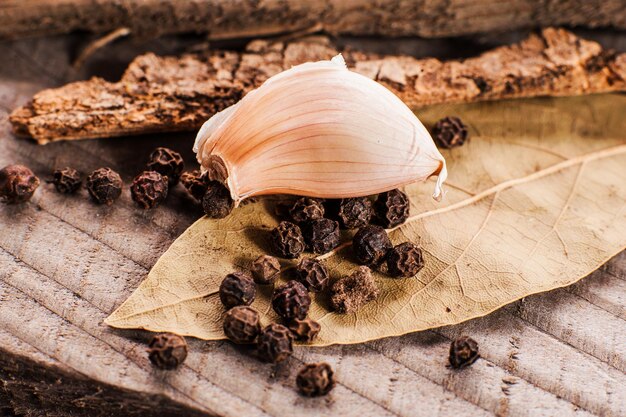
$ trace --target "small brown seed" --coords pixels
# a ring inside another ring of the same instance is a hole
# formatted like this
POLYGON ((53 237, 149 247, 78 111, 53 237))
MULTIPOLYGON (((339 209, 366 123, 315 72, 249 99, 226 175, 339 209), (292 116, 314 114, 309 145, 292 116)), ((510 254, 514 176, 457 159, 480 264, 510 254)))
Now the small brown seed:
POLYGON ((467 126, 457 117, 445 117, 437 122, 433 128, 433 138, 437 145, 441 147, 450 149, 451 148, 463 145, 468 137, 468 133, 467 126))
POLYGON ((276 313, 288 322, 294 319, 304 319, 309 311, 311 299, 307 290, 304 285, 297 281, 292 280, 281 286, 275 289, 272 298, 272 306, 276 313))
POLYGON ((283 221, 271 232, 270 239, 274 252, 279 256, 286 258, 296 258, 305 250, 305 242, 300 228, 293 223, 287 221, 283 221))
POLYGON ((257 340, 257 354, 261 360, 272 363, 277 363, 285 360, 293 353, 293 337, 287 327, 276 323, 273 323, 269 325, 262 331, 257 340))
POLYGON ((301 394, 311 397, 327 395, 332 390, 335 384, 333 373, 333 371, 330 365, 326 363, 318 363, 314 364, 306 364, 299 372, 296 378, 296 384, 301 394))
POLYGON ((396 189, 379 194, 374 204, 377 220, 384 228, 391 228, 403 223, 408 219, 410 203, 408 196, 403 191, 396 189))
POLYGON ((302 283, 308 290, 315 292, 321 292, 329 285, 329 275, 328 271, 321 261, 313 258, 303 258, 297 266, 295 271, 298 281, 302 283))
POLYGON ((380 264, 385 258, 388 251, 392 246, 391 242, 386 232, 382 227, 374 225, 368 225, 363 227, 354 235, 353 242, 353 249, 356 257, 359 263, 367 265, 376 266, 380 264))
POLYGON ((479 357, 479 350, 478 343, 470 337, 462 336, 451 343, 449 357, 450 366, 455 369, 459 369, 472 365, 479 357))
POLYGON ((247 274, 240 272, 236 272, 227 275, 221 283, 219 291, 220 299, 227 309, 240 305, 249 305, 254 301, 256 294, 256 287, 252 278, 247 274))
POLYGON ((209 181, 206 174, 201 174, 200 170, 194 170, 181 173, 180 181, 187 190, 196 200, 201 201, 205 194, 207 190, 207 186, 209 181))
POLYGON ((173 186, 178 183, 179 179, 184 168, 184 162, 181 154, 165 147, 157 147, 150 155, 149 161, 147 165, 148 170, 157 172, 168 178, 169 185, 173 186))
POLYGON ((365 304, 377 298, 379 291, 378 287, 368 267, 361 266, 349 276, 345 276, 336 281, 331 288, 331 303, 334 309, 341 313, 351 313, 355 312, 365 304))
POLYGON ((313 198, 303 197, 297 200, 289 210, 289 214, 295 223, 302 223, 323 218, 324 216, 324 207, 321 200, 313 198))
POLYGON ((110 168, 106 167, 95 170, 87 177, 86 186, 90 195, 96 203, 101 204, 111 205, 115 200, 119 198, 122 192, 123 183, 119 174, 110 168))
POLYGON ((303 230, 303 235, 308 248, 315 253, 322 254, 327 253, 339 245, 340 241, 340 233, 339 222, 332 220, 323 218, 306 223, 303 230))
POLYGON ((279 275, 281 268, 279 261, 275 257, 267 255, 262 255, 253 262, 251 266, 251 270, 254 280, 257 284, 264 285, 272 284, 279 275))
POLYGON ((52 175, 52 180, 47 182, 52 182, 59 193, 66 194, 72 194, 76 192, 82 186, 82 181, 80 173, 76 170, 67 166, 66 168, 55 170, 52 175))
POLYGON ((229 310, 225 316, 223 326, 224 332, 228 339, 238 344, 249 344, 255 342, 255 341, 261 330, 259 315, 256 310, 248 306, 236 306, 229 310))
POLYGON ((144 209, 149 209, 157 207, 162 202, 166 199, 168 192, 168 183, 167 178, 155 171, 144 171, 136 177, 134 179, 131 186, 131 196, 134 202, 140 207, 144 209))
POLYGON ((309 343, 313 341, 321 330, 321 325, 317 322, 309 318, 303 319, 295 319, 290 322, 288 327, 294 336, 296 340, 305 342, 309 343))
POLYGON ((218 181, 211 181, 207 183, 207 189, 202 199, 202 206, 205 213, 208 217, 217 219, 226 217, 230 214, 234 207, 234 202, 227 187, 218 181))
POLYGON ((0 170, 0 201, 9 204, 15 204, 29 201, 40 183, 39 179, 28 167, 21 165, 9 165, 0 170))
POLYGON ((155 367, 165 370, 173 370, 183 363, 187 356, 187 345, 184 338, 175 334, 169 333, 163 333, 154 336, 149 344, 148 355, 149 359, 155 367))
POLYGON ((405 242, 396 246, 388 252, 386 261, 389 275, 396 277, 411 277, 417 274, 424 266, 424 262, 421 249, 411 242, 405 242))
POLYGON ((338 218, 341 226, 348 229, 353 229, 362 227, 369 224, 373 213, 371 201, 366 197, 360 197, 356 198, 352 198, 342 199, 339 204, 338 214, 338 218))

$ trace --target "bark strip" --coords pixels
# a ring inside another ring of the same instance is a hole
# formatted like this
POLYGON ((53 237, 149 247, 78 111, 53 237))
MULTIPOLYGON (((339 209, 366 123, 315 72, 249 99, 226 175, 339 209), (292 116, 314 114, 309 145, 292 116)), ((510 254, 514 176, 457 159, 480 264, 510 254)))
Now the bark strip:
POLYGON ((383 2, 376 0, 322 0, 312 1, 290 0, 268 0, 261 2, 257 0, 129 0, 119 1, 67 0, 21 0, 4 2, 0 6, 0 38, 14 38, 28 36, 40 36, 72 32, 77 30, 102 33, 125 27, 137 35, 150 37, 178 33, 204 33, 214 39, 268 36, 304 30, 317 26, 329 33, 359 35, 444 37, 539 27, 566 25, 570 26, 626 28, 626 11, 622 0, 476 0, 470 1, 448 0, 415 0, 411 1, 391 0, 383 2))
MULTIPOLYGON (((181 57, 159 57, 151 53, 136 57, 118 83, 110 83, 98 78, 69 84, 59 88, 45 90, 35 95, 31 102, 13 112, 10 118, 15 134, 35 138, 41 145, 51 141, 130 135, 157 132, 194 130, 213 114, 237 102, 247 91, 258 86, 269 77, 298 63, 330 58, 338 52, 325 38, 316 37, 288 44, 258 40, 251 42, 244 53, 216 51, 206 55, 185 55, 181 57)), ((379 56, 352 51, 342 51, 350 68, 387 86, 412 108, 439 103, 452 103, 539 96, 565 96, 626 90, 626 54, 617 54, 603 50, 599 44, 579 38, 566 30, 549 28, 517 44, 497 48, 471 59, 443 62, 433 58, 417 59, 406 56, 379 56)))

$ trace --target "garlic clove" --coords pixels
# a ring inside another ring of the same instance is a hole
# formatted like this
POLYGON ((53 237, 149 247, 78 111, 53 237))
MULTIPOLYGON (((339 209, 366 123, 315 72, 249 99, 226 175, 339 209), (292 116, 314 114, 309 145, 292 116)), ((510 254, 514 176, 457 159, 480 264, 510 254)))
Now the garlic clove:
POLYGON ((243 199, 258 195, 283 193, 325 198, 341 198, 371 195, 439 175, 433 197, 440 200, 447 173, 445 161, 422 123, 400 99, 379 83, 347 69, 342 57, 338 55, 330 61, 323 61, 295 66, 270 78, 257 89, 250 92, 240 102, 211 117, 199 131, 194 148, 204 171, 208 171, 211 178, 226 182, 236 205, 243 199))

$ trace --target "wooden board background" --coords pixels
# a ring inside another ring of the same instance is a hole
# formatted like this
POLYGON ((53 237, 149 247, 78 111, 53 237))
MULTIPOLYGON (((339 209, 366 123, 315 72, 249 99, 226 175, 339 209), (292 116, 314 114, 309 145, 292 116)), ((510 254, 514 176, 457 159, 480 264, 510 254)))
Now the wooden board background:
MULTIPOLYGON (((228 343, 190 340, 190 354, 182 369, 170 373, 153 370, 145 355, 146 332, 113 330, 102 324, 103 319, 133 291, 153 264, 177 236, 201 214, 178 188, 163 208, 145 213, 133 207, 127 188, 121 200, 110 208, 92 205, 83 189, 79 198, 68 198, 55 193, 50 184, 44 184, 29 205, 0 207, 0 415, 105 415, 341 416, 543 416, 582 415, 626 416, 626 253, 622 253, 590 277, 573 286, 521 300, 489 316, 460 325, 357 345, 309 349, 300 347, 286 364, 275 366, 261 364, 228 343), (303 362, 326 360, 337 370, 338 386, 327 398, 303 399, 293 389, 295 374, 303 362), (449 341, 460 334, 469 334, 479 342, 483 359, 461 373, 446 369, 449 341)), ((37 91, 89 73, 93 67, 76 74, 68 65, 77 40, 76 36, 0 44, 0 167, 10 163, 28 163, 42 178, 52 167, 70 165, 85 172, 107 165, 121 172, 126 183, 141 169, 149 150, 163 144, 183 152, 191 162, 190 135, 139 137, 52 144, 44 147, 11 136, 7 114, 37 91)), ((100 73, 117 74, 122 65, 99 54, 100 73)), ((159 41, 150 49, 172 50, 167 41, 159 41)))

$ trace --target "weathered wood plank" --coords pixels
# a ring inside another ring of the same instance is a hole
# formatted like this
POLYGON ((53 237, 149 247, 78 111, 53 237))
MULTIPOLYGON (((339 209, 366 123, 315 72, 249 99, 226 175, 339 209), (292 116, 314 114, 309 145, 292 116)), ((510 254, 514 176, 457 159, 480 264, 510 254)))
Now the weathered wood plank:
POLYGON ((626 18, 620 0, 568 0, 512 0, 504 2, 494 0, 450 1, 437 0, 389 1, 382 4, 371 0, 330 0, 307 2, 292 0, 257 2, 253 1, 205 0, 163 2, 158 0, 127 0, 122 8, 111 2, 94 2, 87 0, 20 0, 0 5, 0 37, 9 38, 67 33, 76 30, 102 32, 126 27, 139 36, 156 36, 169 33, 204 33, 211 39, 263 36, 306 30, 323 30, 333 33, 364 35, 444 37, 496 31, 500 32, 518 28, 558 25, 626 28, 626 18))
MULTIPOLYGON (((44 183, 31 203, 18 207, 0 206, 0 375, 0 400, 11 398, 10 413, 20 409, 16 400, 32 401, 29 407, 44 408, 52 415, 55 395, 67 403, 74 414, 97 416, 110 412, 103 404, 132 404, 132 409, 146 413, 145 403, 161 406, 162 415, 188 413, 195 409, 226 416, 332 415, 445 416, 483 415, 538 416, 597 414, 611 416, 626 415, 623 338, 623 284, 626 280, 626 255, 618 255, 601 270, 572 288, 528 299, 489 316, 454 327, 377 341, 361 345, 315 349, 299 348, 287 364, 276 368, 260 363, 229 343, 190 340, 190 355, 181 370, 170 374, 153 371, 145 355, 146 332, 112 330, 101 324, 104 317, 131 293, 158 257, 200 213, 176 194, 160 209, 146 213, 134 209, 127 190, 120 201, 108 209, 93 205, 84 193, 76 197, 60 196, 44 183), (295 373, 304 361, 327 360, 336 369, 340 386, 327 398, 310 400, 298 396, 292 387, 295 373), (462 332, 478 339, 484 359, 461 373, 445 368, 449 340, 462 332), (65 391, 58 391, 52 382, 60 378, 65 391)), ((40 88, 62 82, 67 72, 57 54, 47 51, 42 40, 35 58, 14 54, 16 71, 0 79, 0 166, 14 161, 29 163, 42 177, 53 167, 70 163, 85 171, 107 164, 121 172, 127 182, 139 171, 150 148, 164 144, 184 151, 188 161, 193 158, 188 148, 192 135, 62 143, 42 148, 10 136, 6 114, 40 88), (40 75, 42 67, 50 76, 40 75)))

